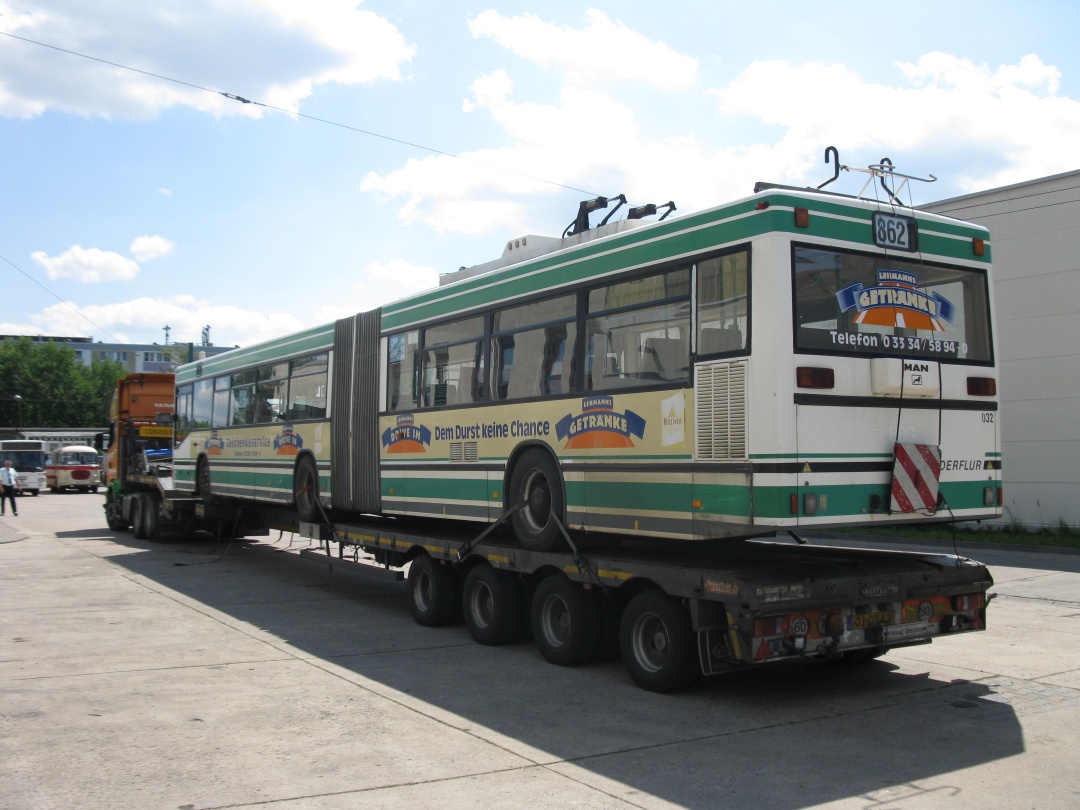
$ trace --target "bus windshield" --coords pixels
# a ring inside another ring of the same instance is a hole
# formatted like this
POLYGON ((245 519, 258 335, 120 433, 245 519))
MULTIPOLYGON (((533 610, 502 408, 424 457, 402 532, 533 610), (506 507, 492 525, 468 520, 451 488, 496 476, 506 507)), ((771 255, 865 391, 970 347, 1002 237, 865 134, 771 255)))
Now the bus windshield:
POLYGON ((5 461, 10 461, 17 472, 30 472, 43 471, 46 465, 46 453, 38 450, 2 450, 0 454, 0 467, 5 461))
POLYGON ((914 357, 948 361, 988 364, 993 362, 988 285, 986 271, 905 261, 894 257, 807 246, 793 246, 795 350, 803 353, 914 357))

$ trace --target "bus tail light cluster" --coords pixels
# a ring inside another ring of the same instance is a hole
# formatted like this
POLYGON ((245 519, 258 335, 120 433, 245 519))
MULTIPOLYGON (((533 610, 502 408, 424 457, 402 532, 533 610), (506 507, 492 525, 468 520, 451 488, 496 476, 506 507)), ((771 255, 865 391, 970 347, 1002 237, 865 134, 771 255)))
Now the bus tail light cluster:
POLYGON ((995 486, 984 487, 983 496, 983 503, 985 507, 992 507, 996 506, 1001 507, 1003 504, 1003 488, 995 486))
POLYGON ((833 368, 807 367, 797 367, 796 372, 797 386, 802 388, 821 389, 831 389, 835 387, 835 374, 833 368))
POLYGON ((996 381, 994 378, 980 377, 967 377, 967 391, 970 396, 996 396, 996 381))

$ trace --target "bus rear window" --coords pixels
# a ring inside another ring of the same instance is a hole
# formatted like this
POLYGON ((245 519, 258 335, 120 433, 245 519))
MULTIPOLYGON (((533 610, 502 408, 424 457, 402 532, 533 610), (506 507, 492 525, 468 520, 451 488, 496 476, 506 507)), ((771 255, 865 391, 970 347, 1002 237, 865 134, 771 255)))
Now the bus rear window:
POLYGON ((793 247, 795 350, 803 353, 911 357, 977 363, 993 363, 987 274, 982 270, 921 264, 890 257, 802 246, 793 247))

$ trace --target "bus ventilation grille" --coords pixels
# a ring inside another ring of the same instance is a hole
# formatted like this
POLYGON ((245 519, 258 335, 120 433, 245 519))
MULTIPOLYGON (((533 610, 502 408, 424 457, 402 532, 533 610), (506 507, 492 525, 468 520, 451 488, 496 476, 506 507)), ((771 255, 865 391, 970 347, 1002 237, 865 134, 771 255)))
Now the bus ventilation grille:
POLYGON ((695 367, 695 377, 697 458, 707 460, 731 460, 747 458, 747 361, 702 363, 695 367))

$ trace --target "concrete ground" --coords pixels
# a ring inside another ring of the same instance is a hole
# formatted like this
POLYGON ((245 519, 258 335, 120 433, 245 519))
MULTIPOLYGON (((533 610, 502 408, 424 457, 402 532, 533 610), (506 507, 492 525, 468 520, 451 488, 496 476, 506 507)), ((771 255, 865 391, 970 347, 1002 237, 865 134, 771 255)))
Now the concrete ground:
POLYGON ((798 663, 763 667, 703 681, 687 693, 659 696, 635 688, 618 662, 565 670, 545 663, 530 643, 490 649, 473 643, 462 626, 428 630, 412 623, 403 584, 372 579, 297 557, 306 540, 218 545, 209 537, 148 543, 106 530, 100 495, 48 494, 20 501, 20 518, 0 517, 0 809, 17 810, 56 808, 273 808, 277 810, 438 807, 731 808, 1074 808, 1080 806, 1080 555, 960 549, 991 565, 997 583, 987 631, 893 652, 883 660, 855 667, 798 663))

